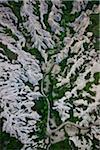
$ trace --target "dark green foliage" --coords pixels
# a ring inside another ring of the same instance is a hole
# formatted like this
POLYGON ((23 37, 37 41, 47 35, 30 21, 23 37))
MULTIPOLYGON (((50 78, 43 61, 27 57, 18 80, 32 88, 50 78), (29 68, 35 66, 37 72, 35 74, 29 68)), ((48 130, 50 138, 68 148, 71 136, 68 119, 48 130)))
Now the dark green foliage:
POLYGON ((70 146, 68 138, 65 139, 65 140, 52 145, 51 144, 50 150, 72 150, 71 146, 70 146))
POLYGON ((3 45, 0 41, 0 47, 3 48, 4 52, 4 53, 8 58, 10 61, 18 59, 17 58, 17 54, 16 54, 8 49, 7 46, 3 45))
POLYGON ((70 113, 70 118, 68 120, 75 123, 80 120, 79 119, 78 117, 74 117, 73 110, 73 108, 72 108, 69 113, 70 113))
POLYGON ((100 147, 100 141, 98 141, 94 136, 92 148, 91 150, 100 150, 98 149, 100 147), (96 147, 98 146, 98 148, 96 147))
POLYGON ((33 10, 35 11, 33 11, 35 15, 39 16, 40 14, 39 10, 39 6, 40 4, 38 0, 36 2, 36 4, 33 4, 33 10))
POLYGON ((0 132, 0 149, 3 150, 20 150, 22 148, 23 144, 21 144, 21 142, 16 139, 17 138, 12 137, 11 138, 9 134, 4 132, 0 132))
POLYGON ((100 14, 92 14, 90 15, 90 19, 92 23, 92 24, 89 25, 87 29, 87 31, 93 32, 93 35, 95 39, 94 45, 96 50, 99 50, 99 44, 100 46, 99 38, 100 30, 99 26, 100 14))
POLYGON ((22 21, 21 15, 20 14, 20 10, 23 3, 23 2, 24 1, 20 0, 17 2, 13 1, 9 1, 8 5, 12 10, 18 19, 19 23, 23 22, 22 21))
POLYGON ((100 72, 96 72, 94 75, 94 84, 97 85, 100 83, 100 72))
POLYGON ((94 4, 99 5, 100 1, 98 0, 90 0, 92 1, 88 1, 87 8, 86 6, 85 10, 90 9, 91 10, 93 8, 94 4))
POLYGON ((100 18, 99 14, 91 14, 90 17, 91 22, 92 20, 92 24, 89 25, 88 30, 91 30, 93 32, 94 36, 98 37, 99 35, 99 16, 100 18))
POLYGON ((9 30, 6 26, 4 31, 6 35, 7 33, 7 35, 12 37, 13 38, 14 38, 17 42, 18 38, 15 34, 14 36, 14 32, 13 34, 10 28, 9 30))
POLYGON ((41 53, 37 50, 39 49, 33 48, 29 49, 25 49, 25 51, 30 53, 30 54, 35 56, 37 60, 38 59, 41 63, 41 61, 44 61, 44 59, 41 55, 41 53))
POLYGON ((48 22, 48 16, 51 10, 52 4, 50 0, 45 1, 47 2, 48 6, 48 13, 44 15, 44 23, 46 27, 46 28, 50 33, 51 31, 51 29, 48 22))
POLYGON ((51 110, 51 117, 54 118, 55 121, 57 126, 59 126, 62 122, 58 112, 55 110, 51 110))
POLYGON ((42 139, 46 137, 46 125, 47 121, 48 109, 47 104, 45 98, 39 98, 39 100, 36 100, 35 104, 36 102, 34 110, 35 110, 39 113, 37 114, 40 114, 42 118, 41 117, 42 121, 38 121, 37 126, 38 130, 39 129, 36 133, 36 135, 38 135, 40 140, 41 139, 42 139))
POLYGON ((92 86, 93 82, 87 82, 85 88, 84 86, 84 90, 88 92, 89 90, 92 86))
MULTIPOLYGON (((61 87, 57 88, 56 85, 57 81, 50 73, 49 75, 50 85, 49 90, 47 94, 49 101, 50 99, 50 103, 52 106, 53 101, 59 99, 64 96, 65 92, 71 90, 77 77, 77 76, 72 75, 70 79, 70 85, 67 84, 61 87), (52 95, 52 90, 53 91, 57 94, 54 98, 52 95)), ((47 103, 44 97, 36 101, 35 109, 34 107, 33 110, 35 110, 42 116, 41 120, 43 121, 37 123, 37 128, 39 128, 39 129, 36 134, 38 135, 40 140, 46 137, 46 130, 47 114, 48 112, 47 103)), ((60 25, 64 27, 64 32, 61 32, 61 34, 59 37, 62 42, 63 40, 66 35, 66 27, 68 27, 68 22, 72 22, 76 19, 75 18, 79 16, 81 12, 80 13, 70 14, 70 13, 72 9, 72 5, 73 1, 70 1, 64 0, 63 3, 66 7, 62 7, 63 12, 62 17, 62 21, 61 19, 60 25)), ((0 135, 0 139, 1 143, 0 144, 1 150, 20 150, 23 145, 17 140, 13 137, 10 137, 9 133, 1 132, 0 135)), ((89 16, 92 23, 88 26, 87 31, 92 32, 93 32, 93 36, 95 37, 96 41, 94 45, 97 50, 99 49, 99 32, 100 34, 99 27, 99 15, 97 14, 93 14, 89 16)), ((73 142, 71 142, 71 146, 70 146, 68 137, 66 137, 66 140, 60 142, 55 144, 50 147, 50 150, 78 150, 74 146, 73 142)), ((20 2, 9 1, 8 5, 12 10, 18 19, 18 28, 19 26, 19 22, 20 24, 23 20, 20 14, 20 10, 22 5, 22 1, 20 0, 18 1, 20 2)), ((83 90, 87 91, 90 95, 95 96, 95 92, 91 91, 91 88, 94 83, 96 85, 100 83, 100 73, 98 72, 94 74, 94 81, 92 82, 87 82, 87 83, 83 90)), ((26 45, 23 49, 36 57, 40 62, 44 61, 44 60, 37 48, 32 48, 28 49, 26 45)), ((7 57, 12 61, 17 59, 17 55, 11 51, 5 46, 1 43, 0 42, 0 47, 4 49, 4 52, 7 57)), ((47 1, 48 5, 49 3, 48 10, 48 14, 44 15, 44 22, 46 26, 48 31, 51 32, 50 25, 49 27, 48 20, 48 15, 51 10, 52 3, 48 0, 47 1)), ((60 125, 62 122, 58 112, 54 110, 51 109, 51 115, 55 120, 57 125, 60 125)), ((66 65, 67 67, 67 59, 74 56, 74 54, 69 52, 68 56, 69 57, 65 59, 59 64, 61 68, 61 73, 64 69, 66 65)), ((92 9, 93 5, 99 3, 99 1, 95 0, 91 1, 89 1, 87 6, 86 9, 92 9)), ((70 116, 69 121, 75 122, 79 120, 78 117, 74 117, 73 114, 73 107, 70 112, 70 116)), ((36 15, 40 15, 39 12, 39 1, 37 1, 35 6, 34 8, 34 12, 36 15)), ((57 53, 57 48, 56 48, 48 50, 50 60, 51 56, 57 53)), ((17 40, 17 37, 13 34, 12 33, 10 29, 5 29, 6 34, 10 35, 11 36, 15 39, 17 40)), ((25 36, 25 32, 29 32, 25 30, 21 31, 25 37, 27 43, 30 43, 31 39, 31 37, 25 36)), ((92 149, 94 150, 98 149, 94 146, 99 142, 94 138, 92 149)), ((86 100, 90 103, 94 101, 93 99, 87 96, 83 99, 86 100)), ((87 81, 90 77, 90 73, 89 73, 84 77, 87 81)), ((28 85, 33 91, 33 89, 32 85, 28 82, 25 84, 28 85)), ((86 50, 88 49, 88 44, 84 44, 85 51, 86 50)), ((70 32, 73 34, 74 32, 72 28, 70 28, 70 32)), ((71 98, 70 103, 74 102, 71 98)), ((63 46, 63 42, 61 46, 62 48, 63 46)), ((74 64, 70 64, 69 67, 74 64)))

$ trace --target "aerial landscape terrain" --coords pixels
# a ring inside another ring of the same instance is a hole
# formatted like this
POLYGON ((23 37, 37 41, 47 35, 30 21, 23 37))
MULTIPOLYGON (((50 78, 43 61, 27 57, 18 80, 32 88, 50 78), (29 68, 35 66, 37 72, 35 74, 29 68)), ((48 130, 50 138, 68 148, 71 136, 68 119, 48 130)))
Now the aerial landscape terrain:
POLYGON ((99 24, 100 20, 100 4, 99 0, 0 0, 0 150, 100 150, 100 46, 100 28, 99 24))

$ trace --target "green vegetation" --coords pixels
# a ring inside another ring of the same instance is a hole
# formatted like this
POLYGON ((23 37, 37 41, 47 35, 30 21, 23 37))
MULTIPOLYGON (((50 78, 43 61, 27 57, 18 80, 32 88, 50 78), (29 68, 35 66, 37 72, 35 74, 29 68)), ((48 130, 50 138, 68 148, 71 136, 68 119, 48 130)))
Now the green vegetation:
POLYGON ((17 54, 16 54, 7 48, 7 46, 3 45, 0 41, 0 47, 3 48, 5 54, 8 58, 10 61, 18 59, 17 58, 17 54))
POLYGON ((21 144, 21 142, 16 139, 17 138, 11 137, 8 133, 2 132, 0 132, 0 149, 3 150, 20 150, 22 148, 23 144, 21 144))
POLYGON ((52 145, 50 148, 50 150, 72 150, 72 149, 69 143, 68 136, 65 140, 52 145))
POLYGON ((91 14, 90 17, 91 24, 88 26, 87 31, 92 32, 93 32, 93 35, 95 39, 94 45, 96 50, 99 50, 100 46, 99 48, 100 42, 99 38, 100 32, 99 23, 100 15, 98 14, 91 14))
MULTIPOLYGON (((77 77, 78 76, 72 75, 70 80, 71 84, 69 86, 68 84, 58 88, 55 86, 57 82, 57 80, 50 74, 49 73, 49 77, 50 85, 49 90, 47 94, 50 101, 51 106, 52 105, 53 101, 59 99, 63 96, 66 91, 70 91, 73 85, 75 84, 73 84, 77 77), (53 90, 56 94, 56 96, 54 97, 52 96, 52 92, 53 90)), ((44 138, 45 136, 46 131, 47 113, 48 112, 47 105, 45 98, 40 98, 36 103, 35 108, 32 109, 35 110, 42 116, 42 122, 38 122, 37 125, 38 128, 41 130, 37 131, 37 135, 39 135, 39 138, 40 140, 44 138)), ((61 34, 59 37, 62 42, 63 40, 66 35, 66 27, 68 27, 68 22, 73 22, 77 16, 78 17, 80 14, 81 13, 70 14, 72 7, 72 2, 74 1, 66 1, 66 0, 62 3, 66 5, 63 8, 62 21, 61 19, 60 25, 65 28, 64 32, 61 32, 61 34)), ((1 150, 20 150, 23 145, 18 140, 13 137, 10 137, 10 135, 8 133, 2 132, 0 134, 0 138, 1 144, 0 142, 1 150)), ((99 38, 100 31, 99 28, 99 24, 98 19, 99 21, 99 15, 97 14, 93 14, 89 16, 91 21, 92 22, 87 29, 87 31, 92 32, 93 32, 93 37, 94 35, 96 41, 94 44, 94 45, 97 51, 99 48, 99 43, 100 45, 99 38)), ((53 145, 51 145, 50 150, 72 150, 72 149, 69 143, 68 137, 67 136, 65 140, 60 142, 53 145)), ((16 2, 10 1, 9 4, 10 7, 18 19, 18 22, 21 23, 22 21, 21 15, 20 14, 20 10, 22 3, 22 1, 16 2)), ((92 93, 91 88, 94 83, 96 85, 100 83, 100 73, 98 72, 94 74, 94 81, 90 82, 87 82, 87 83, 83 90, 84 90, 91 94, 89 95, 95 96, 95 92, 93 92, 92 93)), ((27 46, 23 48, 25 51, 30 53, 30 54, 35 56, 40 62, 44 61, 43 57, 42 57, 40 52, 36 48, 32 48, 28 49, 27 46)), ((18 59, 17 58, 17 54, 16 54, 9 50, 6 46, 1 43, 0 42, 0 47, 4 49, 5 56, 6 55, 9 59, 10 61, 18 59)), ((51 9, 52 3, 47 0, 47 2, 49 5, 49 7, 48 14, 44 15, 44 22, 46 26, 48 31, 51 32, 50 26, 49 25, 47 21, 48 15, 51 10, 50 7, 51 9)), ((61 120, 57 111, 53 110, 51 110, 51 116, 55 118, 57 125, 61 124, 61 120)), ((67 64, 67 58, 60 63, 61 71, 62 72, 67 64)), ((5 31, 6 34, 12 36, 16 41, 17 39, 17 37, 13 34, 12 34, 11 30, 6 28, 5 31)), ((73 117, 73 111, 71 110, 70 112, 71 116, 69 120, 73 122, 79 121, 77 117, 73 117)), ((88 3, 87 8, 90 9, 94 6, 93 5, 98 3, 99 2, 95 0, 93 1, 88 3)), ((57 52, 56 48, 48 50, 49 58, 57 52)), ((39 15, 39 13, 38 0, 36 6, 34 9, 35 14, 38 15, 39 15)), ((33 91, 33 89, 32 85, 28 82, 25 84, 28 85, 33 91)), ((87 81, 90 77, 90 74, 89 72, 85 78, 87 81)), ((28 38, 26 39, 27 43, 30 42, 30 37, 26 37, 28 38)), ((90 103, 93 99, 86 97, 90 103)), ((95 149, 95 144, 96 140, 94 140, 93 149, 95 149)), ((74 54, 69 54, 68 58, 69 57, 73 57, 74 54)), ((70 28, 71 33, 74 33, 74 31, 70 28)), ((69 69, 71 66, 73 64, 70 64, 69 69)), ((86 49, 87 48, 86 46, 88 45, 85 45, 86 49)), ((23 35, 25 31, 23 31, 23 35)), ((76 150, 75 146, 74 149, 75 150, 76 150)))

